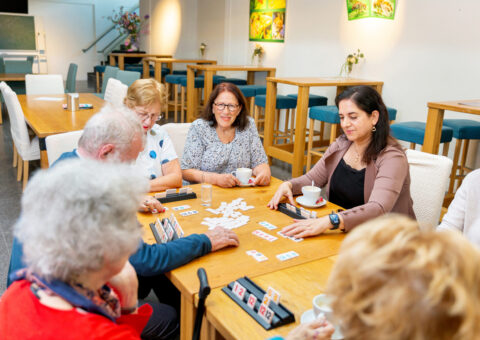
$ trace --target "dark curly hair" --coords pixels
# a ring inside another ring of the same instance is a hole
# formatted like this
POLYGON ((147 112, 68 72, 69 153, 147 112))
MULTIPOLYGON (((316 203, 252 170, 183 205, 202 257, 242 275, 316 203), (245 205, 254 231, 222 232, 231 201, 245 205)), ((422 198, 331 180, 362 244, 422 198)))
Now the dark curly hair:
POLYGON ((244 96, 240 90, 236 85, 232 83, 225 82, 217 85, 212 92, 204 109, 201 115, 201 118, 211 123, 215 127, 217 126, 217 122, 214 115, 213 110, 213 106, 214 102, 221 92, 230 92, 236 97, 238 102, 241 107, 241 111, 240 112, 231 126, 238 128, 241 132, 247 127, 249 122, 248 117, 249 114, 248 109, 248 105, 246 104, 246 100, 244 96))

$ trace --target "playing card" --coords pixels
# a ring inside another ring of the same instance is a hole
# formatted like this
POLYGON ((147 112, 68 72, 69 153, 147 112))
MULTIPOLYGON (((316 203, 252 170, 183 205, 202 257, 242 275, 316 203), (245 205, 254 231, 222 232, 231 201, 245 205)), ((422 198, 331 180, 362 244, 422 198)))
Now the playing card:
POLYGON ((245 287, 244 287, 236 281, 235 282, 232 290, 234 294, 242 300, 244 300, 243 299, 245 295, 246 291, 245 287))
POLYGON ((257 299, 256 295, 250 294, 248 298, 247 305, 253 310, 255 306, 257 299))
POLYGON ((189 205, 180 205, 182 206, 178 206, 171 208, 175 211, 179 211, 187 209, 191 208, 190 207, 189 205))
POLYGON ((299 242, 303 241, 303 238, 297 238, 292 236, 287 238, 289 238, 289 239, 295 242, 299 242))
POLYGON ((180 188, 178 192, 180 193, 178 194, 186 194, 188 189, 185 187, 184 188, 180 188))
POLYGON ((190 211, 181 212, 180 215, 184 217, 186 216, 195 215, 193 214, 198 214, 198 211, 194 210, 190 210, 190 211))
POLYGON ((298 253, 297 253, 293 251, 289 251, 289 252, 284 253, 276 255, 276 256, 280 261, 284 261, 295 257, 299 256, 298 253))
POLYGON ((283 232, 279 231, 278 230, 277 234, 284 238, 288 238, 288 236, 286 236, 283 232))
POLYGON ((266 295, 269 296, 277 305, 280 301, 280 293, 271 287, 268 287, 266 295))
POLYGON ((168 189, 165 191, 166 195, 174 194, 178 191, 175 189, 168 189))
POLYGON ((277 229, 278 228, 274 225, 266 221, 263 221, 258 223, 263 226, 269 230, 277 229))
POLYGON ((247 253, 247 255, 251 256, 257 253, 257 251, 255 250, 249 250, 245 252, 247 253))

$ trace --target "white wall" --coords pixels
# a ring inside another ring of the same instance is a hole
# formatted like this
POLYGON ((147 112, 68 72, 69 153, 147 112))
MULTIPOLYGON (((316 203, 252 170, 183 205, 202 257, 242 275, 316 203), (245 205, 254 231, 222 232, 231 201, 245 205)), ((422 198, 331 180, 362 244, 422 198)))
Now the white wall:
MULTIPOLYGON (((480 24, 476 14, 480 12, 480 2, 475 0, 440 1, 436 0, 399 0, 395 20, 373 19, 347 21, 346 2, 342 0, 287 0, 285 43, 262 43, 266 51, 264 65, 277 67, 277 76, 337 76, 346 55, 360 48, 365 53, 366 61, 356 66, 351 76, 384 81, 383 97, 387 105, 398 109, 397 121, 419 120, 426 121, 428 101, 480 98, 480 68, 477 60, 480 53, 478 35, 480 24)), ((222 40, 225 47, 224 54, 218 53, 218 60, 230 64, 249 64, 254 43, 248 41, 249 0, 225 0, 225 16, 223 22, 217 22, 222 19, 217 15, 207 16, 209 12, 216 13, 216 0, 198 0, 202 10, 199 14, 200 40, 208 38, 212 43, 221 44, 222 40), (222 24, 226 27, 223 32, 217 28, 222 24), (214 19, 216 24, 211 26, 214 19)), ((334 88, 314 88, 311 92, 327 95, 332 105, 335 93, 334 88)), ((480 120, 473 115, 462 115, 448 112, 446 118, 460 117, 480 120)), ((280 93, 292 93, 294 87, 279 87, 280 93)))
MULTIPOLYGON (((29 0, 29 15, 34 15, 36 19, 37 30, 40 34, 40 48, 45 48, 45 53, 41 60, 41 72, 55 73, 62 74, 66 78, 69 63, 73 62, 79 65, 77 76, 77 80, 85 80, 88 72, 92 72, 94 65, 98 64, 101 59, 101 55, 97 54, 97 46, 85 53, 80 51, 94 41, 96 37, 105 31, 112 23, 106 18, 112 15, 112 9, 118 10, 123 5, 127 10, 138 3, 138 0, 29 0)), ((98 49, 103 47, 105 43, 100 42, 98 49)), ((113 32, 104 40, 117 34, 113 32)))

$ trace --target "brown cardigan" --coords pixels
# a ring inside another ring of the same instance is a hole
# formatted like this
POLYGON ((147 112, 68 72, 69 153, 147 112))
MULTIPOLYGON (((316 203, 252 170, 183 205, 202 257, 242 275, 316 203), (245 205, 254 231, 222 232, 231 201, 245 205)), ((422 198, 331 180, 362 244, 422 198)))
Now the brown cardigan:
MULTIPOLYGON (((387 144, 374 161, 370 162, 366 167, 364 187, 364 201, 367 203, 339 213, 343 216, 345 230, 347 231, 368 220, 390 212, 400 213, 415 218, 412 199, 410 195, 410 182, 409 167, 405 153, 395 145, 387 144)), ((302 186, 311 185, 312 179, 317 187, 326 187, 327 199, 328 199, 331 176, 351 144, 343 134, 327 149, 324 155, 309 172, 302 176, 290 180, 294 195, 300 194, 302 186)))

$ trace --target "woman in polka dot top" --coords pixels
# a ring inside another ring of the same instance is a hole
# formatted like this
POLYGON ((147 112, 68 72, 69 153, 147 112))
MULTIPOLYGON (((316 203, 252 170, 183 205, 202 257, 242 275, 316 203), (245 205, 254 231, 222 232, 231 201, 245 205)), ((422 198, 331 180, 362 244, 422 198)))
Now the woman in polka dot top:
POLYGON ((146 137, 144 150, 138 155, 136 162, 136 167, 150 179, 150 191, 163 191, 170 188, 182 187, 182 175, 178 158, 174 149, 173 144, 165 129, 156 123, 160 116, 162 101, 164 97, 164 88, 155 79, 138 79, 129 87, 125 101, 126 106, 135 111, 141 121, 146 137))

